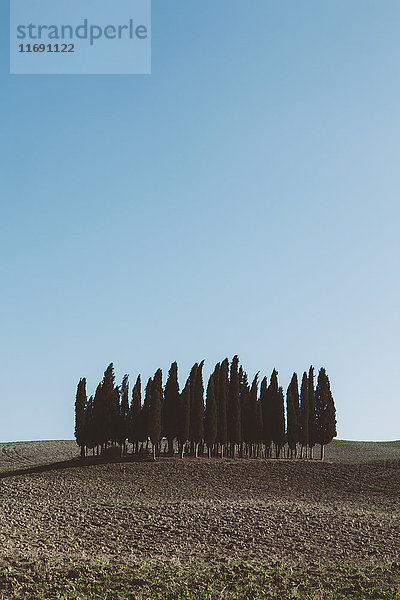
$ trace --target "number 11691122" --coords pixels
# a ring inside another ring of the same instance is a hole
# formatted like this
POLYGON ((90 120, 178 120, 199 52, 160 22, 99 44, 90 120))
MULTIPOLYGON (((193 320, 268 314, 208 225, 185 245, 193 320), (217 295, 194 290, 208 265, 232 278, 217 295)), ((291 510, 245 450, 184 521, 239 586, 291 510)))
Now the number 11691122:
POLYGON ((36 53, 41 53, 45 52, 50 53, 55 53, 64 52, 62 53, 74 52, 74 44, 57 44, 59 43, 51 44, 31 44, 19 44, 19 52, 36 53))

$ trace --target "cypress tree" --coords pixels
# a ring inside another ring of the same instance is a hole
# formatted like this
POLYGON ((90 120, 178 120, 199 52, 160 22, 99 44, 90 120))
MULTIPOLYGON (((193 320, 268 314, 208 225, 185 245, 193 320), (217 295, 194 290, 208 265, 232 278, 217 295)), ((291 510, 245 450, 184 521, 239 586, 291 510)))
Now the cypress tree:
POLYGON ((168 442, 168 450, 170 455, 173 455, 173 440, 177 437, 178 429, 178 418, 180 394, 179 394, 178 371, 178 367, 176 362, 173 362, 170 369, 167 381, 165 386, 163 410, 164 424, 164 434, 167 438, 168 442))
POLYGON ((248 445, 250 442, 250 433, 251 427, 249 411, 250 401, 250 386, 249 386, 247 373, 243 371, 242 366, 239 369, 239 396, 241 411, 241 456, 248 453, 248 445))
POLYGON ((273 424, 273 441, 275 446, 276 458, 280 456, 281 451, 284 446, 286 441, 285 430, 285 423, 284 400, 283 388, 280 386, 274 396, 274 417, 273 424))
POLYGON ((102 385, 102 398, 104 409, 103 417, 105 420, 103 434, 103 451, 109 441, 116 442, 118 439, 118 433, 120 417, 119 388, 115 388, 115 377, 113 363, 110 363, 104 374, 102 385))
POLYGON ((251 386, 248 401, 247 415, 248 427, 248 442, 250 445, 250 455, 254 457, 255 453, 254 444, 258 444, 262 436, 262 419, 260 420, 260 413, 258 405, 258 381, 259 373, 257 373, 254 378, 251 386))
POLYGON ((77 443, 81 450, 81 458, 85 457, 85 446, 87 442, 85 433, 85 411, 87 407, 86 380, 85 377, 79 381, 77 388, 75 407, 75 435, 77 443))
POLYGON ((189 439, 191 443, 191 454, 193 455, 195 452, 195 443, 193 438, 193 434, 194 424, 193 422, 195 417, 194 415, 195 393, 196 383, 196 379, 198 367, 198 363, 195 363, 192 367, 189 377, 189 381, 190 383, 189 387, 190 393, 190 416, 189 435, 189 439))
POLYGON ((228 398, 227 421, 227 436, 228 440, 231 444, 231 455, 235 456, 235 446, 241 442, 241 411, 239 393, 239 359, 237 355, 235 355, 231 363, 230 374, 228 398))
MULTIPOLYGON (((279 393, 278 378, 278 374, 275 368, 273 370, 267 390, 264 412, 266 424, 264 430, 264 437, 266 445, 268 448, 268 454, 271 455, 270 447, 272 442, 279 437, 279 433, 277 431, 278 424, 277 415, 278 391, 279 393)), ((275 456, 277 452, 277 448, 275 444, 275 456)))
POLYGON ((321 461, 324 457, 324 446, 329 443, 337 435, 336 426, 336 412, 333 397, 331 392, 329 379, 324 368, 321 368, 319 372, 316 393, 316 421, 317 441, 321 446, 321 461))
POLYGON ((123 454, 126 454, 127 449, 126 446, 126 440, 129 434, 129 381, 128 376, 126 373, 123 378, 120 393, 121 397, 120 412, 120 427, 119 440, 121 444, 123 454))
POLYGON ((141 421, 142 417, 141 412, 141 378, 140 373, 132 390, 132 400, 129 417, 129 425, 130 429, 129 436, 130 441, 133 445, 133 452, 138 452, 138 443, 141 439, 141 421))
POLYGON ((94 400, 93 396, 90 396, 87 405, 85 412, 84 423, 84 428, 85 432, 84 437, 86 441, 86 446, 93 450, 93 456, 94 454, 94 448, 96 444, 96 437, 94 429, 93 408, 94 404, 94 400))
POLYGON ((258 399, 256 403, 256 421, 257 427, 256 432, 257 452, 257 456, 260 456, 260 445, 262 444, 263 440, 263 426, 262 407, 260 399, 258 399))
POLYGON ((214 374, 211 374, 208 382, 206 398, 206 406, 204 422, 204 439, 208 449, 208 456, 210 459, 212 448, 216 440, 217 432, 217 408, 215 398, 214 374))
POLYGON ((297 448, 297 444, 299 441, 299 395, 297 374, 294 373, 287 390, 287 440, 291 455, 291 457, 296 456, 297 448))
MULTIPOLYGON (((216 363, 213 374, 214 378, 214 391, 215 399, 217 410, 217 421, 218 419, 219 395, 220 389, 220 363, 216 363)), ((217 431, 218 433, 218 428, 217 431)))
POLYGON ((264 457, 270 456, 270 448, 272 440, 272 408, 269 397, 268 385, 267 381, 267 377, 264 377, 261 382, 260 391, 260 402, 262 414, 263 429, 262 432, 262 440, 264 444, 264 457))
POLYGON ((178 439, 180 447, 180 453, 182 459, 184 454, 185 444, 189 441, 190 431, 190 379, 189 377, 180 396, 179 410, 178 417, 178 439))
MULTIPOLYGON (((109 441, 114 445, 121 442, 121 417, 120 394, 120 390, 119 386, 115 386, 113 390, 111 395, 110 402, 110 407, 111 417, 110 426, 109 441)), ((121 449, 122 452, 122 446, 121 449)))
POLYGON ((149 442, 149 418, 151 398, 151 392, 153 381, 149 376, 144 393, 144 399, 142 409, 140 412, 140 436, 139 440, 141 444, 140 448, 142 451, 144 442, 146 442, 146 450, 148 450, 149 442))
POLYGON ((97 455, 104 448, 107 440, 106 425, 106 417, 107 419, 105 403, 105 397, 102 383, 99 383, 96 389, 93 401, 93 441, 97 448, 97 455))
POLYGON ((204 390, 202 372, 204 361, 201 361, 197 368, 195 384, 194 402, 191 408, 192 438, 195 445, 195 457, 198 458, 198 449, 199 445, 203 440, 204 430, 203 432, 204 416, 204 390))
POLYGON ((218 406, 217 440, 221 446, 221 457, 224 457, 224 449, 227 442, 227 405, 228 397, 229 375, 229 362, 227 358, 221 363, 219 370, 219 383, 218 406))
POLYGON ((141 427, 141 433, 140 442, 142 442, 141 448, 143 448, 143 443, 146 442, 146 452, 148 449, 148 440, 150 433, 150 413, 151 399, 151 395, 153 384, 152 378, 149 379, 146 386, 145 392, 145 396, 143 406, 141 412, 141 417, 140 421, 141 427))
POLYGON ((309 436, 308 431, 309 421, 308 417, 309 413, 309 407, 308 380, 307 373, 304 371, 302 379, 300 395, 300 401, 299 424, 299 440, 301 445, 300 458, 304 457, 303 456, 304 448, 307 458, 307 449, 309 436))
POLYGON ((161 369, 158 369, 155 374, 152 382, 151 391, 151 396, 149 410, 149 419, 148 423, 149 431, 149 436, 152 443, 153 455, 153 460, 155 460, 156 454, 156 448, 159 444, 161 433, 161 417, 162 395, 162 373, 161 369))
POLYGON ((308 410, 308 431, 309 435, 308 444, 310 451, 310 458, 313 458, 313 449, 317 441, 316 436, 317 435, 316 428, 315 400, 314 381, 314 370, 311 365, 309 369, 308 380, 308 395, 309 399, 308 410))

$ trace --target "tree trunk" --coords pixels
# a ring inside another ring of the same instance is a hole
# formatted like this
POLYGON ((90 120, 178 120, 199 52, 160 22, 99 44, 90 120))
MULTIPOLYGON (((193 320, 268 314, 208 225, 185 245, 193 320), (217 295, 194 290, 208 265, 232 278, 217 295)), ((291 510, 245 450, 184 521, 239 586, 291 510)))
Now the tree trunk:
POLYGON ((324 446, 325 445, 321 444, 321 448, 320 459, 323 460, 324 460, 324 446))
POLYGON ((156 444, 154 443, 152 443, 153 457, 153 461, 157 460, 156 459, 156 444))

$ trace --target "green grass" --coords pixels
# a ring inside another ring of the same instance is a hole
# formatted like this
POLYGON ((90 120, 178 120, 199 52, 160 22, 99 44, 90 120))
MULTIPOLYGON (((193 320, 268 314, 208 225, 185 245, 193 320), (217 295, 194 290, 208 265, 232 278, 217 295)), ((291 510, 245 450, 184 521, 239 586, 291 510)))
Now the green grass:
MULTIPOLYGON (((363 463, 390 460, 400 460, 400 441, 376 442, 353 441, 341 440, 333 440, 326 448, 325 453, 327 461, 338 462, 359 463, 363 463)), ((319 448, 317 447, 315 454, 317 457, 319 448)))
POLYGON ((307 600, 369 600, 400 599, 400 566, 395 563, 384 568, 378 567, 369 568, 355 567, 347 563, 305 565, 301 567, 256 564, 230 561, 223 565, 211 566, 200 563, 170 565, 157 563, 148 563, 142 566, 115 565, 93 568, 86 565, 63 566, 30 559, 21 559, 5 562, 0 569, 0 588, 4 598, 46 600, 54 598, 61 600, 218 600, 248 599, 253 600, 307 600))

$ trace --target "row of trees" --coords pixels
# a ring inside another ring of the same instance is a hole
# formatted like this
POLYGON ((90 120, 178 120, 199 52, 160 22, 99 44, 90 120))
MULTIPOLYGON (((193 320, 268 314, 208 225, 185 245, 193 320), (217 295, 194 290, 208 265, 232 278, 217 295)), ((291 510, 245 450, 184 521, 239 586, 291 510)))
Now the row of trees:
POLYGON ((278 383, 278 372, 274 369, 268 382, 265 376, 259 384, 259 372, 250 383, 236 355, 229 364, 228 358, 217 364, 209 378, 204 399, 203 369, 204 361, 194 364, 182 392, 179 388, 177 362, 172 363, 165 386, 162 381, 162 372, 159 368, 146 385, 143 403, 141 378, 139 374, 130 396, 128 375, 125 375, 120 386, 116 386, 113 364, 109 365, 93 396, 87 398, 85 377, 78 382, 75 407, 75 435, 83 457, 91 450, 97 454, 104 454, 109 445, 119 445, 123 454, 127 454, 127 441, 133 445, 133 454, 148 450, 150 440, 154 459, 161 451, 161 440, 166 439, 164 451, 173 456, 175 450, 174 441, 178 442, 179 453, 183 459, 185 451, 197 457, 207 451, 208 456, 275 457, 312 457, 315 444, 321 445, 321 460, 324 455, 324 448, 336 435, 335 408, 328 377, 324 368, 320 369, 315 388, 313 367, 303 374, 300 386, 295 372, 286 392, 286 417, 284 392, 278 383))

